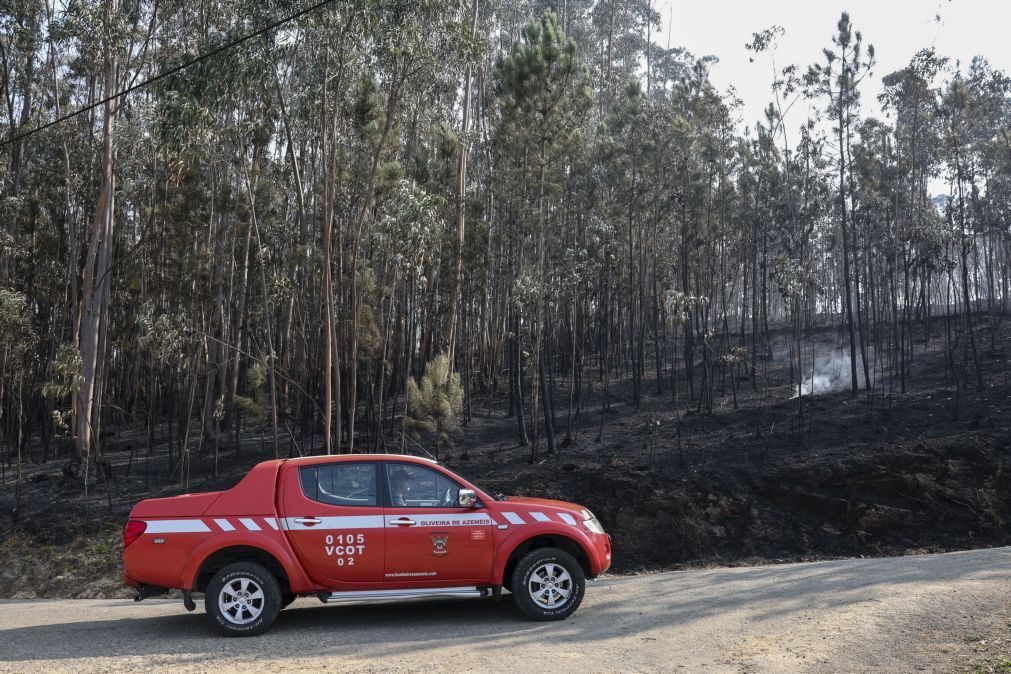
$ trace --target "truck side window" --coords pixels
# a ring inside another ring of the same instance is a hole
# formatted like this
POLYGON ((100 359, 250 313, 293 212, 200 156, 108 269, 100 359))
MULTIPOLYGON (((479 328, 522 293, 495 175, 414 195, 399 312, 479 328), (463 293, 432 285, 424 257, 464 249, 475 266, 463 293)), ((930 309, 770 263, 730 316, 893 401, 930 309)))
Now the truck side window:
POLYGON ((386 467, 390 491, 390 504, 394 507, 458 507, 458 497, 460 486, 437 471, 411 464, 388 463, 386 467))
POLYGON ((304 495, 309 499, 330 505, 341 506, 369 507, 378 505, 377 471, 375 463, 336 463, 303 467, 299 469, 300 484, 304 495))

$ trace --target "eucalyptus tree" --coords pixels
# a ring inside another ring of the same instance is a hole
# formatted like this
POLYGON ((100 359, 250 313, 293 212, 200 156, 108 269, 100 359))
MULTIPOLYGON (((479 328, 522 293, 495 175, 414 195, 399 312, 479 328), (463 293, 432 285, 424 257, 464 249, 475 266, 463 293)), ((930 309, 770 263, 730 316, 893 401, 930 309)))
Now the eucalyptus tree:
MULTIPOLYGON (((25 155, 32 150, 29 138, 22 138, 33 120, 37 105, 35 98, 38 77, 37 66, 43 41, 41 31, 44 24, 44 7, 39 0, 18 0, 11 3, 0 16, 0 89, 3 95, 3 112, 6 119, 9 159, 8 170, 0 189, 0 195, 6 203, 8 209, 21 192, 27 163, 25 155)), ((5 227, 11 234, 16 224, 16 219, 8 211, 5 227)), ((0 258, 0 273, 4 261, 0 258)))
MULTIPOLYGON (((270 81, 271 63, 262 44, 246 43, 222 53, 220 58, 202 62, 165 79, 157 123, 168 164, 176 173, 181 193, 189 192, 191 199, 177 212, 168 211, 175 223, 184 225, 174 233, 190 244, 195 255, 184 263, 190 274, 175 281, 190 286, 190 295, 169 299, 190 315, 196 335, 188 351, 187 388, 181 407, 180 479, 186 480, 189 452, 188 421, 196 411, 202 422, 201 442, 208 438, 217 447, 224 420, 236 417, 233 404, 239 392, 240 369, 248 325, 248 298, 257 285, 257 311, 266 328, 250 340, 255 361, 260 364, 269 388, 270 407, 266 412, 271 421, 274 455, 279 454, 279 435, 276 332, 277 306, 283 303, 283 264, 288 256, 285 233, 260 221, 277 197, 262 187, 262 177, 273 170, 268 151, 276 126, 272 92, 262 84, 270 81), (232 250, 242 248, 238 288, 234 283, 232 250), (229 296, 238 295, 242 310, 233 315, 229 296)), ((213 49, 249 27, 245 19, 239 19, 206 36, 206 43, 213 49)), ((188 24, 184 21, 178 28, 186 34, 188 24)))
MULTIPOLYGON (((448 338, 447 350, 449 363, 454 363, 457 333, 460 287, 463 270, 463 259, 466 234, 466 191, 468 146, 467 137, 469 130, 471 112, 472 74, 472 64, 469 59, 465 68, 464 85, 464 95, 462 105, 461 144, 458 151, 457 180, 457 236, 455 244, 455 269, 452 276, 449 316, 447 320, 448 338)), ((473 41, 477 27, 479 7, 479 0, 473 0, 470 33, 473 41)))
MULTIPOLYGON (((994 68, 985 58, 978 56, 972 60, 966 78, 966 85, 971 95, 972 107, 971 153, 968 174, 971 208, 975 225, 974 246, 976 299, 981 304, 985 296, 990 338, 990 352, 997 352, 996 342, 1000 291, 998 280, 1000 276, 1007 277, 1006 264, 1001 264, 999 256, 1001 250, 1007 250, 1009 233, 1006 219, 1001 217, 1001 210, 1006 214, 1007 194, 1008 123, 1011 110, 1011 80, 1006 73, 994 68)), ((1007 288, 1005 280, 1004 296, 1006 305, 1007 288)))
POLYGON ((599 51, 595 57, 591 57, 590 44, 584 44, 588 69, 592 69, 594 87, 596 91, 599 114, 603 117, 622 97, 625 86, 630 79, 638 79, 641 68, 644 64, 646 80, 644 88, 648 96, 651 86, 653 58, 651 35, 659 28, 660 14, 654 10, 651 2, 624 2, 620 0, 602 0, 594 4, 590 12, 593 38, 599 51))
POLYGON ((80 22, 79 38, 84 44, 82 50, 95 49, 101 56, 102 89, 105 97, 101 123, 100 188, 81 276, 79 321, 75 328, 75 338, 81 354, 80 387, 73 399, 75 434, 77 450, 86 477, 93 445, 99 436, 103 392, 109 345, 113 256, 116 233, 116 127, 123 100, 117 93, 143 68, 150 31, 145 32, 148 23, 153 21, 154 8, 141 6, 130 12, 125 11, 118 0, 106 0, 100 3, 75 3, 69 10, 80 22), (85 44, 94 39, 94 45, 85 44))
MULTIPOLYGON (((369 247, 381 262, 379 278, 387 288, 389 306, 395 304, 398 297, 403 297, 406 305, 415 289, 426 287, 426 275, 435 273, 438 266, 439 244, 444 224, 440 215, 440 198, 424 190, 415 180, 406 178, 401 180, 391 194, 383 201, 377 221, 367 234, 369 247)), ((404 313, 399 323, 408 324, 401 328, 404 334, 398 343, 405 339, 411 342, 406 348, 397 347, 393 350, 409 360, 403 369, 407 377, 412 369, 414 330, 412 318, 404 313)), ((386 361, 394 356, 387 344, 377 385, 379 399, 378 406, 381 411, 386 373, 386 361)), ((400 450, 405 451, 406 433, 402 433, 400 450)), ((392 332, 394 321, 390 318, 387 331, 392 332)), ((382 437, 381 427, 375 430, 382 437)), ((405 407, 403 419, 408 418, 405 407)))
POLYGON ((12 411, 15 418, 10 420, 3 418, 4 407, 0 404, 0 428, 14 429, 13 445, 16 449, 16 485, 15 508, 21 507, 22 450, 27 441, 25 423, 25 397, 31 395, 29 386, 40 364, 34 354, 37 347, 38 336, 36 332, 33 318, 25 295, 0 288, 0 335, 2 342, 0 349, 0 402, 6 399, 14 402, 6 406, 12 411))
POLYGON ((648 242, 644 240, 644 222, 647 216, 643 208, 647 187, 647 154, 653 131, 647 123, 646 103, 639 81, 632 80, 605 119, 598 133, 600 152, 598 163, 604 168, 605 186, 609 196, 605 201, 607 217, 614 223, 621 223, 624 254, 626 300, 622 304, 625 315, 627 356, 624 360, 631 363, 632 397, 637 409, 640 402, 645 353, 645 288, 646 284, 644 263, 648 242))
MULTIPOLYGON (((536 184, 528 193, 536 195, 535 204, 526 204, 528 211, 536 212, 536 222, 524 223, 525 240, 520 243, 521 249, 532 248, 533 264, 524 267, 521 278, 528 278, 533 303, 531 336, 534 375, 531 395, 532 415, 536 413, 539 390, 543 408, 548 451, 555 451, 553 428, 549 411, 541 351, 545 317, 544 308, 548 293, 546 262, 548 245, 548 200, 558 195, 559 176, 565 169, 567 157, 574 151, 580 135, 582 118, 591 101, 588 71, 579 61, 575 41, 565 38, 555 14, 546 12, 539 21, 530 22, 509 54, 500 58, 496 65, 495 80, 498 110, 496 141, 502 152, 512 157, 514 164, 531 166, 536 176, 536 184)), ((531 455, 536 456, 536 432, 531 455)))
MULTIPOLYGON (((874 64, 874 47, 870 44, 864 52, 861 32, 853 30, 849 15, 844 11, 838 23, 838 33, 832 38, 834 49, 824 49, 825 63, 811 65, 805 76, 805 83, 809 97, 827 99, 828 117, 836 123, 839 207, 843 249, 845 319, 849 333, 851 372, 851 393, 854 398, 858 394, 856 333, 853 318, 853 295, 856 294, 859 314, 859 275, 854 283, 851 279, 851 251, 856 255, 848 221, 851 208, 852 190, 847 175, 851 129, 859 104, 859 86, 869 74, 874 64)), ((865 386, 869 386, 866 370, 868 361, 864 352, 865 386)))
POLYGON ((383 75, 383 95, 385 102, 377 122, 376 132, 372 134, 362 195, 355 206, 349 223, 350 261, 348 272, 350 279, 348 300, 352 321, 349 349, 348 451, 353 451, 355 418, 357 409, 358 369, 357 349, 361 319, 363 295, 361 285, 363 277, 359 272, 363 226, 371 220, 377 195, 377 184, 388 147, 392 148, 395 138, 393 133, 400 117, 403 95, 410 87, 421 88, 438 79, 446 64, 459 60, 462 52, 457 46, 465 43, 466 30, 470 23, 463 5, 453 0, 440 0, 432 2, 406 4, 395 1, 374 7, 380 19, 377 25, 377 41, 374 47, 377 58, 377 71, 383 75))
POLYGON ((963 339, 972 355, 978 388, 981 393, 984 389, 981 358, 973 314, 973 296, 979 297, 979 286, 972 283, 969 267, 970 252, 974 245, 977 224, 966 206, 966 190, 971 176, 971 138, 975 124, 972 94, 961 74, 957 74, 948 84, 941 100, 941 114, 944 126, 943 139, 943 156, 949 171, 949 180, 951 187, 951 198, 947 207, 948 224, 956 234, 959 245, 961 286, 964 320, 963 339))
MULTIPOLYGON (((937 170, 940 143, 936 99, 933 82, 948 61, 929 48, 917 53, 906 67, 883 77, 884 90, 880 98, 886 112, 894 118, 894 162, 898 177, 906 185, 894 193, 892 243, 888 260, 891 280, 891 308, 893 319, 893 347, 899 356, 897 365, 901 390, 905 392, 907 379, 913 360, 911 319, 914 302, 912 277, 917 271, 933 264, 939 256, 928 247, 931 238, 922 235, 922 227, 929 222, 934 209, 931 203, 928 185, 937 170), (896 290, 899 273, 903 281, 901 294, 896 290)), ((925 300, 925 331, 929 334, 932 301, 925 300)), ((930 295, 930 279, 928 274, 920 288, 924 298, 930 295)))

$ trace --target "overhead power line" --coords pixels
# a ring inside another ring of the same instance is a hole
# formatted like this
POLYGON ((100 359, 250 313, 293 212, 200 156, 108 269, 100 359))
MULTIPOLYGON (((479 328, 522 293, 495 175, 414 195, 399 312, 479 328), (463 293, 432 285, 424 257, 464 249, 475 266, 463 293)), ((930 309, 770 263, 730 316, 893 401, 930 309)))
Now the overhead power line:
POLYGON ((284 24, 299 18, 333 2, 333 0, 321 0, 321 1, 296 13, 278 20, 255 31, 225 44, 148 79, 133 85, 85 107, 57 118, 47 123, 20 134, 1 143, 0 147, 5 147, 100 106, 120 97, 147 86, 227 50, 268 32, 284 24))

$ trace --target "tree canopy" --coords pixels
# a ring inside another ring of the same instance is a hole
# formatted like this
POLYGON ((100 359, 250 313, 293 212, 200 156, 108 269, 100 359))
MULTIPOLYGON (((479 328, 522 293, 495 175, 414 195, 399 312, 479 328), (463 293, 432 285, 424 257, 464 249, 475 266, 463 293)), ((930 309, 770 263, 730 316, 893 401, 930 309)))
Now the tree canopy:
MULTIPOLYGON (((773 70, 766 119, 739 121, 739 102, 709 79, 713 59, 656 43, 659 17, 650 4, 615 1, 337 0, 123 96, 116 93, 258 29, 294 10, 287 3, 124 0, 17 0, 0 14, 0 142, 0 425, 11 459, 30 441, 65 436, 75 449, 54 449, 85 471, 101 459, 102 428, 123 422, 168 429, 171 479, 187 481, 195 452, 201 462, 250 427, 265 433, 275 454, 399 449, 408 425, 447 441, 479 397, 503 394, 498 412, 516 418, 516 442, 537 453, 559 451, 594 389, 609 407, 611 390, 628 382, 636 408, 649 387, 678 410, 711 413, 740 386, 763 387, 763 369, 784 330, 800 415, 815 365, 812 329, 834 325, 845 331, 849 395, 893 395, 906 390, 920 335, 943 316, 951 375, 984 395, 996 324, 1007 316, 1011 278, 1011 79, 980 56, 966 67, 925 48, 903 70, 883 75, 883 120, 865 115, 861 97, 875 57, 847 13, 825 31, 825 53, 773 70), (23 134, 66 113, 96 104, 111 100, 39 133, 23 134), (790 103, 802 95, 815 105, 810 119, 790 103)), ((752 51, 772 51, 783 30, 756 26, 752 51)))

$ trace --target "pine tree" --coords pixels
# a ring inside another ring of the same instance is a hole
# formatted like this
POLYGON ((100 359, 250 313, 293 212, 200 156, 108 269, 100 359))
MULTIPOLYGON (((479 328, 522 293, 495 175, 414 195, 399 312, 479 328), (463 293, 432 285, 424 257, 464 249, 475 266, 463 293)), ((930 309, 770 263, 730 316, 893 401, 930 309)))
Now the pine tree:
POLYGON ((434 443, 435 457, 438 461, 441 447, 447 445, 452 446, 454 437, 459 435, 464 393, 459 374, 453 371, 447 353, 442 353, 426 364, 424 373, 419 380, 409 379, 407 385, 408 415, 404 417, 403 423, 405 432, 409 430, 415 438, 430 437, 434 443))

